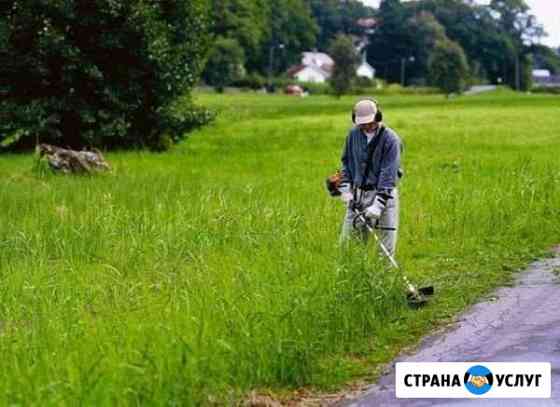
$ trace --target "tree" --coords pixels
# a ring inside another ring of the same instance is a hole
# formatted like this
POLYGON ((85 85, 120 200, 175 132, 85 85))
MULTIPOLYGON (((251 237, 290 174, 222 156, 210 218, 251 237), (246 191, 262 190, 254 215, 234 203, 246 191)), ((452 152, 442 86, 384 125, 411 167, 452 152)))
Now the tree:
POLYGON ((545 34, 542 26, 537 21, 535 16, 529 13, 530 7, 527 5, 525 0, 492 0, 490 3, 490 8, 499 15, 498 21, 500 28, 521 45, 523 42, 529 44, 538 42, 545 34))
POLYGON ((382 0, 379 9, 377 17, 378 21, 378 27, 375 32, 370 38, 370 42, 367 52, 369 62, 383 78, 390 82, 400 82, 401 76, 401 60, 404 58, 408 60, 412 55, 414 47, 412 35, 405 29, 405 23, 412 15, 411 9, 399 0, 382 0))
POLYGON ((118 2, 111 0, 45 0, 37 2, 11 0, 1 18, 2 26, 7 27, 6 63, 0 64, 0 77, 4 78, 2 108, 3 114, 0 141, 17 141, 21 145, 32 145, 37 140, 75 147, 93 145, 107 147, 139 146, 146 145, 160 149, 163 141, 179 141, 190 128, 206 121, 210 115, 194 108, 188 97, 188 91, 196 82, 202 70, 209 45, 206 0, 149 1, 145 0, 118 2), (174 103, 178 97, 184 96, 180 110, 174 103))
POLYGON ((519 83, 521 88, 527 87, 526 74, 530 60, 529 55, 531 46, 545 34, 542 28, 531 14, 524 0, 492 0, 489 5, 481 5, 474 1, 456 0, 420 0, 412 2, 401 2, 397 0, 383 0, 378 15, 380 26, 373 36, 368 54, 372 63, 384 77, 392 81, 398 81, 398 63, 401 58, 415 57, 415 62, 407 65, 407 76, 421 77, 426 67, 422 53, 431 52, 430 37, 436 32, 425 28, 434 27, 433 22, 418 17, 429 12, 445 30, 445 35, 450 39, 460 44, 466 54, 471 76, 496 83, 501 80, 513 87, 519 83))
POLYGON ((236 40, 243 50, 245 57, 248 70, 261 70, 259 64, 262 60, 261 52, 264 43, 270 35, 270 27, 268 19, 270 8, 268 0, 210 0, 212 13, 212 32, 217 38, 221 37, 236 40))
POLYGON ((329 52, 335 63, 333 72, 330 81, 332 87, 336 95, 339 97, 350 90, 353 80, 356 75, 356 67, 359 62, 359 58, 354 47, 353 42, 351 37, 345 35, 339 34, 335 39, 330 47, 329 52))
POLYGON ((365 30, 356 23, 361 18, 366 18, 375 16, 375 10, 366 6, 359 0, 306 0, 310 6, 312 14, 319 28, 316 45, 318 49, 325 50, 333 39, 338 34, 346 34, 363 35, 365 30))
POLYGON ((531 87, 530 74, 528 74, 532 67, 532 60, 530 56, 530 46, 535 43, 546 34, 543 29, 537 21, 534 15, 529 14, 529 7, 524 0, 492 0, 490 3, 490 9, 498 15, 497 23, 500 29, 508 38, 513 49, 513 57, 509 64, 504 66, 504 74, 506 82, 513 88, 523 90, 527 90, 531 87))
POLYGON ((406 21, 407 32, 411 33, 413 48, 411 52, 415 62, 408 64, 407 69, 408 77, 417 82, 425 82, 428 75, 428 64, 431 53, 437 43, 447 39, 445 29, 431 13, 423 11, 406 21))
POLYGON ((273 73, 285 71, 289 66, 299 61, 301 57, 301 52, 311 49, 315 46, 318 28, 312 16, 308 5, 302 0, 275 0, 270 3, 270 9, 268 19, 270 27, 270 34, 264 46, 261 54, 263 58, 262 62, 262 66, 267 68, 262 73, 268 72, 268 68, 272 68, 273 73), (270 54, 271 53, 282 53, 271 62, 270 54), (273 61, 273 67, 269 66, 273 61))
POLYGON ((553 74, 560 74, 560 55, 553 49, 544 45, 540 44, 536 44, 531 47, 531 52, 534 58, 534 62, 536 66, 541 69, 545 69, 549 70, 553 74))
POLYGON ((224 38, 220 37, 216 41, 208 59, 204 76, 207 83, 217 88, 220 93, 223 92, 224 87, 229 85, 235 81, 242 78, 244 74, 245 55, 243 49, 235 39, 224 38))
POLYGON ((460 44, 467 56, 472 74, 482 79, 490 75, 495 82, 498 76, 502 76, 501 71, 502 61, 508 57, 503 40, 503 33, 498 29, 495 19, 487 6, 480 6, 473 2, 468 2, 461 0, 422 0, 412 5, 416 13, 431 13, 444 28, 446 37, 460 44))
POLYGON ((431 84, 435 85, 448 94, 455 93, 462 93, 466 87, 469 71, 467 60, 464 52, 459 44, 450 40, 444 40, 437 43, 431 56, 429 62, 429 69, 431 84))
POLYGON ((212 7, 212 33, 217 37, 235 39, 244 51, 246 70, 251 73, 268 74, 271 69, 274 74, 284 70, 290 65, 299 60, 302 51, 315 47, 318 28, 306 0, 210 0, 212 7))

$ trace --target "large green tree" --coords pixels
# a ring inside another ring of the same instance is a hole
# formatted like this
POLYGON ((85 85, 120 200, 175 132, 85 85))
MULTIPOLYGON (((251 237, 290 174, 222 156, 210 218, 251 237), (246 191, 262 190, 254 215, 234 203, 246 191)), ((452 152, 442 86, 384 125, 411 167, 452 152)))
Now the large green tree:
POLYGON ((210 53, 204 74, 204 78, 208 84, 214 86, 219 92, 223 92, 224 88, 243 77, 244 73, 245 54, 243 49, 235 39, 219 37, 215 42, 211 52, 210 53))
POLYGON ((212 15, 213 19, 212 32, 216 38, 221 37, 236 40, 244 50, 247 72, 266 74, 271 70, 275 74, 282 72, 290 65, 298 61, 302 51, 312 49, 316 43, 316 37, 319 29, 311 13, 310 7, 306 0, 210 0, 212 8, 212 15))
POLYGON ((535 67, 536 66, 541 69, 545 69, 549 70, 553 74, 560 74, 560 55, 553 49, 544 45, 536 44, 531 47, 531 53, 534 58, 535 67))
POLYGON ((406 83, 421 83, 425 82, 428 76, 428 62, 436 44, 447 39, 445 29, 431 13, 422 11, 412 17, 405 23, 407 31, 411 36, 411 40, 412 46, 411 55, 414 59, 407 61, 406 72, 409 79, 406 83))
POLYGON ((474 76, 484 78, 490 75, 494 82, 501 74, 500 69, 505 59, 510 60, 510 54, 507 45, 507 39, 499 29, 490 9, 484 6, 480 6, 473 2, 467 2, 460 0, 423 0, 410 5, 415 13, 430 12, 445 29, 446 36, 452 40, 460 44, 466 53, 470 68, 474 76))
POLYGON ((315 45, 318 28, 313 18, 309 7, 304 0, 276 0, 270 2, 269 18, 270 30, 270 34, 264 45, 262 54, 263 58, 261 66, 266 67, 266 73, 270 67, 273 74, 284 72, 289 66, 299 61, 301 57, 301 52, 311 50, 315 45))
POLYGON ((530 88, 531 82, 532 57, 530 55, 531 50, 530 45, 539 41, 545 34, 543 28, 537 21, 535 16, 529 13, 530 9, 525 0, 492 0, 490 3, 490 9, 498 15, 497 23, 501 31, 507 36, 511 46, 513 54, 509 64, 504 64, 504 72, 505 80, 511 87, 526 90, 530 88))
POLYGON ((385 80, 392 82, 399 82, 401 77, 401 63, 402 59, 409 60, 414 52, 414 42, 411 33, 405 28, 406 22, 413 14, 411 9, 399 0, 382 0, 377 14, 378 24, 374 34, 370 38, 370 43, 368 47, 368 61, 385 80))
POLYGON ((1 18, 6 37, 4 41, 6 58, 0 65, 0 76, 6 80, 2 85, 2 118, 0 138, 5 142, 20 137, 19 142, 31 144, 37 140, 78 147, 86 145, 95 145, 108 147, 137 145, 162 146, 161 140, 178 140, 192 127, 206 120, 207 114, 199 115, 187 98, 183 99, 181 111, 176 109, 174 103, 179 96, 184 96, 197 81, 203 66, 209 44, 207 24, 207 4, 205 0, 152 1, 136 0, 121 2, 110 0, 57 0, 23 1, 8 1, 1 18))
POLYGON ((263 45, 270 35, 270 26, 269 21, 270 5, 268 0, 210 0, 212 17, 212 32, 216 38, 226 38, 235 40, 243 49, 246 60, 246 65, 249 70, 259 70, 259 65, 263 59, 261 54, 263 45))
POLYGON ((330 82, 335 94, 339 97, 350 90, 353 81, 356 76, 356 68, 359 61, 359 58, 353 45, 352 38, 346 35, 339 34, 333 41, 329 49, 329 52, 335 63, 333 72, 331 77, 330 82))
POLYGON ((463 93, 467 84, 469 73, 469 69, 464 51, 459 44, 447 39, 442 41, 437 42, 429 61, 429 70, 430 80, 432 84, 438 87, 447 94, 456 93, 463 93))

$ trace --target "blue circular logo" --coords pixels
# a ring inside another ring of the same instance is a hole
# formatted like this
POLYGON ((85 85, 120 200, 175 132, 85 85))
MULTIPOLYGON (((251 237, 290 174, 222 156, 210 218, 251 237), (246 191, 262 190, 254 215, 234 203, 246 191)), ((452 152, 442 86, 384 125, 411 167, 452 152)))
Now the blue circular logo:
POLYGON ((493 375, 489 369, 484 366, 479 365, 475 365, 468 369, 464 377, 464 384, 467 389, 473 394, 477 395, 481 395, 487 393, 491 389, 493 382, 493 375))

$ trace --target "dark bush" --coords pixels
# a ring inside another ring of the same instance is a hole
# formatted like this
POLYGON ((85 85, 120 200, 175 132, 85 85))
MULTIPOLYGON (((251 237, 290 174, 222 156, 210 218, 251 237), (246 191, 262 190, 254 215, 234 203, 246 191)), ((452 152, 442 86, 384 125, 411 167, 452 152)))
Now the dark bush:
POLYGON ((245 76, 234 81, 231 86, 239 88, 243 88, 257 90, 261 89, 266 86, 266 79, 262 76, 257 73, 252 73, 245 76))
POLYGON ((245 54, 243 49, 235 39, 226 38, 222 37, 218 37, 215 42, 209 56, 205 71, 203 75, 206 83, 216 88, 221 94, 226 86, 231 86, 233 82, 244 77, 245 73, 244 67, 245 61, 245 54))
POLYGON ((456 93, 461 94, 465 89, 467 85, 469 77, 469 68, 466 56, 461 46, 457 43, 447 39, 445 39, 437 42, 428 62, 430 80, 430 84, 438 87, 447 94, 456 93))
POLYGON ((204 123, 211 117, 210 113, 195 109, 190 101, 181 103, 181 109, 175 109, 172 104, 179 96, 187 94, 198 79, 204 64, 209 44, 206 0, 179 0, 175 1, 133 0, 126 2, 107 0, 42 0, 38 1, 8 1, 0 21, 0 42, 3 50, 0 70, 2 99, 0 125, 0 143, 22 146, 33 145, 37 140, 78 148, 88 144, 107 148, 137 146, 160 147, 162 137, 176 141, 182 138, 186 131, 204 123))

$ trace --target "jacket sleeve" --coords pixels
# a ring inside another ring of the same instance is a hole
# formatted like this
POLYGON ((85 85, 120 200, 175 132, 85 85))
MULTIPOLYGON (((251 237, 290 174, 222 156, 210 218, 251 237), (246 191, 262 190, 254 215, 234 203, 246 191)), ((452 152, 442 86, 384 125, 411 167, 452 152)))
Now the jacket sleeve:
POLYGON ((350 149, 349 145, 350 143, 351 133, 350 131, 346 138, 342 154, 341 161, 342 166, 341 171, 342 176, 341 185, 342 186, 338 189, 342 192, 351 192, 352 184, 351 179, 352 181, 351 173, 349 169, 350 167, 349 159, 350 153, 350 149))
POLYGON ((391 192, 396 186, 398 178, 398 170, 400 166, 400 156, 401 150, 399 138, 391 138, 386 145, 386 150, 383 154, 378 181, 377 189, 379 193, 391 196, 391 192))

